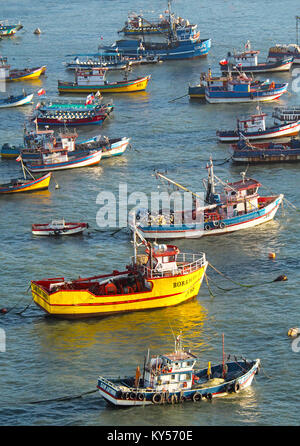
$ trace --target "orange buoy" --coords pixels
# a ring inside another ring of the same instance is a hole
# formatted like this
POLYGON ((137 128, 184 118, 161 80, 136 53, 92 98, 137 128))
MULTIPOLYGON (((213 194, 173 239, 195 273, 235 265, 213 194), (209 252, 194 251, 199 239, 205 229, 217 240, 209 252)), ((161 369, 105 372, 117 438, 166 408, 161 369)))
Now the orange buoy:
POLYGON ((268 256, 270 260, 271 259, 275 259, 276 258, 276 254, 274 252, 270 252, 268 256))

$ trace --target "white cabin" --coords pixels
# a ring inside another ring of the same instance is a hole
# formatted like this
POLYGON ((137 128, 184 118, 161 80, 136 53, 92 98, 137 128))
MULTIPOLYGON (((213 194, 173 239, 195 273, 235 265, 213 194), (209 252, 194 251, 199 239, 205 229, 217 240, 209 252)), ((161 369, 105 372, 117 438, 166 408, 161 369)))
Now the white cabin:
POLYGON ((227 185, 224 189, 225 194, 227 203, 226 207, 227 211, 227 217, 231 217, 236 216, 240 214, 244 214, 258 209, 258 189, 261 185, 259 182, 253 179, 246 179, 242 178, 244 179, 237 182, 231 183, 227 183, 227 185))
POLYGON ((144 386, 146 387, 153 388, 156 392, 163 391, 175 392, 182 390, 188 390, 192 388, 193 380, 193 371, 196 361, 196 357, 190 352, 185 351, 181 349, 179 349, 172 353, 158 356, 151 356, 147 361, 145 365, 144 386))
POLYGON ((92 67, 88 69, 76 69, 75 74, 75 80, 78 86, 102 85, 106 84, 105 76, 108 69, 106 68, 92 67))
POLYGON ((243 132, 258 132, 265 131, 266 129, 266 123, 265 119, 267 115, 267 114, 260 112, 259 113, 251 115, 249 118, 245 119, 237 119, 237 130, 243 132))

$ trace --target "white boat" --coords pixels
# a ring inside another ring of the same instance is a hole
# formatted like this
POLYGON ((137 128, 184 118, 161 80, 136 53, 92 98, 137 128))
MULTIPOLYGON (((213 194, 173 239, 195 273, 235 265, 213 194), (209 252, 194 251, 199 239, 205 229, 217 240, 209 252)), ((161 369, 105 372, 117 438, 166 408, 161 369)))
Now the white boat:
POLYGON ((2 99, 0 99, 0 108, 8 108, 13 107, 30 104, 32 101, 34 95, 33 93, 28 95, 25 93, 21 94, 23 95, 14 96, 10 96, 6 98, 2 99))
POLYGON ((45 224, 32 224, 32 235, 47 236, 73 235, 79 234, 89 227, 88 223, 83 223, 67 222, 63 219, 58 220, 53 220, 49 223, 45 224))
POLYGON ((219 142, 230 142, 239 141, 241 134, 249 140, 255 140, 272 139, 282 137, 288 137, 298 135, 300 128, 300 112, 298 118, 290 122, 277 121, 275 120, 273 126, 266 126, 266 120, 267 114, 262 112, 261 108, 258 105, 257 112, 247 117, 238 118, 236 128, 235 130, 219 130, 216 132, 219 142))

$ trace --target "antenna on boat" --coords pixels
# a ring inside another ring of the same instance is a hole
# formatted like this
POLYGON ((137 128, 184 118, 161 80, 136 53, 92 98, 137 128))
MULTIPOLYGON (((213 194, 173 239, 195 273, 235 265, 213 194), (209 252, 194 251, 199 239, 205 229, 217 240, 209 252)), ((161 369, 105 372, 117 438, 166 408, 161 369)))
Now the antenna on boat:
POLYGON ((296 44, 299 45, 298 36, 298 21, 300 20, 300 16, 296 16, 296 44))

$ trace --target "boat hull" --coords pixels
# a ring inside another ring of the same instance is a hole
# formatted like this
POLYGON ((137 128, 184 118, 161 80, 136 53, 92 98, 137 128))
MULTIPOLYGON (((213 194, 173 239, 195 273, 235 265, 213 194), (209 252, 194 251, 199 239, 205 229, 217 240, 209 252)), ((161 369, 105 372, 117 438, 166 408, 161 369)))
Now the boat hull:
POLYGON ((20 24, 16 25, 4 25, 0 26, 0 37, 5 37, 14 35, 16 32, 23 28, 24 27, 20 24))
POLYGON ((150 75, 145 77, 128 81, 124 81, 112 83, 108 83, 104 85, 88 85, 84 86, 73 83, 61 82, 59 80, 58 86, 58 90, 60 94, 67 93, 84 93, 88 94, 92 92, 109 93, 127 93, 143 91, 145 90, 151 77, 150 75))
MULTIPOLYGON (((251 73, 255 73, 278 72, 283 72, 290 71, 291 68, 293 64, 293 59, 292 57, 285 60, 281 60, 271 61, 263 64, 263 63, 253 66, 246 66, 244 65, 236 67, 231 69, 233 73, 235 72, 240 73, 238 72, 251 73)), ((221 66, 221 71, 224 73, 228 72, 228 68, 221 66)))
POLYGON ((46 68, 46 66, 41 66, 43 67, 34 68, 30 70, 26 73, 22 70, 12 70, 12 71, 9 76, 5 79, 5 81, 10 82, 21 81, 30 80, 38 78, 45 72, 46 68))
MULTIPOLYGON (((298 135, 300 128, 300 120, 290 124, 286 124, 272 127, 265 130, 253 132, 241 132, 246 139, 250 140, 258 140, 279 138, 282 137, 298 135)), ((218 140, 221 142, 232 142, 239 141, 240 136, 238 131, 218 131, 217 134, 218 140)))
POLYGON ((152 289, 148 291, 124 294, 98 296, 87 290, 74 291, 70 290, 66 291, 62 290, 49 294, 43 285, 43 281, 31 281, 31 288, 34 302, 47 313, 56 317, 67 319, 100 317, 127 312, 163 308, 180 304, 197 296, 207 267, 207 261, 203 261, 201 267, 195 271, 182 275, 166 277, 157 277, 147 278, 147 281, 152 284, 152 289))
POLYGON ((102 150, 93 153, 89 153, 75 159, 70 158, 68 161, 60 162, 52 164, 25 164, 29 171, 34 172, 48 172, 62 170, 78 168, 85 167, 90 167, 99 164, 102 156, 102 150))
MULTIPOLYGON (((243 215, 235 216, 230 218, 226 218, 216 224, 209 222, 203 224, 177 225, 162 225, 144 226, 141 224, 138 226, 139 230, 147 240, 164 240, 190 238, 193 239, 207 236, 222 235, 245 229, 249 229, 261 224, 265 223, 273 219, 283 199, 283 194, 275 197, 268 197, 270 203, 261 208, 243 215)), ((132 215, 129 215, 129 226, 132 231, 133 229, 132 221, 133 223, 132 215)), ((264 198, 260 197, 261 205, 263 202, 264 198)))
POLYGON ((0 194, 4 194, 32 192, 48 189, 51 177, 51 173, 49 173, 40 178, 30 181, 27 182, 29 183, 13 186, 15 185, 0 185, 0 194))
POLYGON ((231 145, 232 153, 232 161, 236 163, 259 163, 282 162, 296 162, 300 161, 300 147, 299 140, 294 140, 292 139, 290 143, 257 143, 250 146, 245 143, 241 144, 241 142, 231 145))
POLYGON ((263 102, 275 100, 279 98, 283 94, 287 91, 288 84, 281 84, 281 86, 276 87, 276 84, 274 89, 256 91, 242 92, 226 91, 217 87, 213 88, 205 88, 205 97, 208 103, 237 103, 259 101, 263 102))
POLYGON ((25 105, 31 103, 31 102, 33 98, 34 94, 29 94, 31 95, 25 95, 27 96, 22 95, 18 97, 17 96, 15 97, 9 98, 6 100, 4 100, 0 101, 0 108, 7 108, 25 105))
POLYGON ((84 230, 88 227, 88 225, 84 223, 65 223, 65 227, 63 228, 54 228, 56 229, 49 228, 49 224, 36 224, 32 225, 32 234, 38 236, 68 236, 73 235, 82 234, 84 230))
MULTIPOLYGON (((205 400, 211 400, 212 398, 221 397, 231 394, 235 394, 249 387, 252 383, 255 376, 259 371, 260 367, 260 360, 256 359, 245 366, 245 361, 226 363, 228 372, 224 382, 217 384, 207 379, 207 369, 195 373, 195 376, 206 381, 201 385, 187 390, 183 387, 179 390, 175 392, 159 392, 149 388, 132 388, 116 384, 117 380, 113 378, 109 379, 99 376, 97 386, 100 396, 104 398, 107 402, 116 406, 138 406, 183 403, 184 402, 201 402, 205 400)), ((212 376, 222 376, 222 364, 211 368, 212 376)))
POLYGON ((159 56, 160 60, 175 60, 190 59, 207 56, 208 53, 211 47, 211 39, 199 39, 194 42, 188 40, 178 41, 175 45, 157 44, 145 43, 145 49, 141 50, 139 47, 139 42, 132 40, 119 40, 114 44, 118 48, 119 52, 126 56, 139 56, 146 57, 149 53, 154 56, 159 56))

